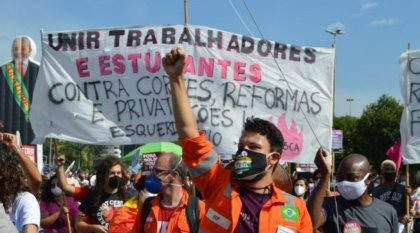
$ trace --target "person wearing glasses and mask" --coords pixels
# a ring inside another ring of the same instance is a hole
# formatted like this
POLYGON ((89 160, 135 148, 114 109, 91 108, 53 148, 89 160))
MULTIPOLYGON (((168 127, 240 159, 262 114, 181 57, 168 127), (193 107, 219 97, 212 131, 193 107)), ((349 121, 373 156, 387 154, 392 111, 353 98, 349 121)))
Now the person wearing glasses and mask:
POLYGON ((392 206, 385 202, 369 195, 367 187, 373 182, 370 172, 370 166, 366 157, 360 154, 351 154, 344 157, 338 167, 336 175, 336 187, 341 196, 329 197, 325 197, 328 184, 332 171, 330 162, 325 151, 320 149, 316 155, 315 162, 321 173, 320 181, 313 194, 307 201, 307 206, 315 229, 322 228, 324 232, 333 233, 349 232, 378 233, 398 233, 398 220, 396 212, 392 206))
POLYGON ((173 153, 167 152, 163 152, 157 159, 153 169, 152 174, 148 175, 145 181, 145 188, 148 192, 159 195, 156 197, 151 197, 145 200, 138 212, 132 233, 140 233, 145 232, 156 233, 154 232, 164 233, 197 232, 200 220, 204 217, 205 209, 204 203, 188 193, 186 185, 187 169, 183 163, 181 157, 173 153))
POLYGON ((77 217, 79 213, 78 207, 78 203, 71 197, 66 196, 58 183, 58 178, 54 174, 47 182, 43 187, 43 191, 41 197, 40 207, 41 215, 41 226, 45 233, 71 233, 68 229, 68 222, 66 215, 69 215, 70 224, 72 232, 76 232, 74 228, 74 224, 77 217))
POLYGON ((77 220, 76 227, 79 233, 104 233, 108 232, 108 226, 112 219, 115 213, 123 204, 128 199, 124 182, 122 177, 122 173, 124 166, 121 160, 115 156, 107 156, 102 160, 98 166, 96 183, 92 191, 86 195, 86 196, 82 201, 79 207, 80 213, 77 220))

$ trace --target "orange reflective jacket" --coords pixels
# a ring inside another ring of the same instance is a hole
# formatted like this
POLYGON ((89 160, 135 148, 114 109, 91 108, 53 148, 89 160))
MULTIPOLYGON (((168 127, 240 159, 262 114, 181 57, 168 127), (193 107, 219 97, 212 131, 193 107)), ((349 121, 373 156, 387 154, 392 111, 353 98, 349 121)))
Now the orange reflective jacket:
MULTIPOLYGON (((179 205, 173 213, 170 218, 167 228, 166 233, 185 233, 190 232, 190 228, 188 222, 185 209, 187 206, 189 194, 184 188, 183 191, 183 196, 179 205)), ((142 212, 140 209, 138 212, 135 223, 133 228, 132 233, 143 233, 143 225, 144 227, 144 232, 149 233, 153 233, 157 232, 158 224, 158 219, 160 207, 161 194, 160 194, 151 201, 151 208, 149 213, 144 224, 142 222, 142 212)), ((199 222, 203 219, 205 211, 205 206, 203 202, 199 200, 199 222)))
MULTIPOLYGON (((239 193, 237 191, 240 184, 237 180, 231 180, 231 171, 224 168, 218 161, 218 157, 216 153, 213 149, 213 145, 205 137, 204 132, 200 132, 200 136, 193 138, 188 138, 180 139, 180 143, 183 149, 183 160, 189 169, 194 182, 198 187, 202 194, 206 203, 206 212, 205 217, 200 223, 200 233, 209 233, 213 232, 224 233, 229 233, 234 231, 238 222, 242 204, 239 193)), ((259 219, 259 232, 267 233, 284 232, 291 232, 312 233, 313 231, 311 220, 307 210, 305 202, 287 193, 272 185, 272 194, 270 199, 265 203, 260 212, 259 219)))

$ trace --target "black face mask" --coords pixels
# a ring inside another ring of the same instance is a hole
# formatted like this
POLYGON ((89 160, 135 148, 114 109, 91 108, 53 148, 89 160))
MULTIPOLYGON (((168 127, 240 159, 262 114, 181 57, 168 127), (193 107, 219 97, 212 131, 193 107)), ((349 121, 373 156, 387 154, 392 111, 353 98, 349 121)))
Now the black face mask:
POLYGON ((118 176, 114 176, 110 178, 108 182, 108 186, 112 189, 115 189, 119 187, 122 182, 122 178, 118 176))
POLYGON ((245 149, 239 149, 236 153, 234 160, 233 173, 233 178, 240 180, 256 181, 261 178, 266 170, 267 164, 267 160, 265 154, 245 149))
POLYGON ((384 172, 383 174, 384 180, 390 183, 395 181, 396 176, 396 172, 384 172))

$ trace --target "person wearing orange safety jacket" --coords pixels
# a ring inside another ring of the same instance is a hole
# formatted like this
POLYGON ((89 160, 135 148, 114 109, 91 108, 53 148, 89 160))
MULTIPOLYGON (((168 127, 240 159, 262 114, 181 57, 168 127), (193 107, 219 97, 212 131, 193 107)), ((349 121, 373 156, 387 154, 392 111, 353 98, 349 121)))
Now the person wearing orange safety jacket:
POLYGON ((193 180, 201 192, 206 203, 206 213, 204 218, 200 223, 200 233, 255 232, 298 232, 313 233, 312 223, 304 202, 276 187, 273 182, 272 173, 280 158, 283 145, 283 138, 281 132, 272 124, 268 121, 256 118, 247 119, 238 144, 238 150, 234 158, 232 169, 224 169, 218 161, 218 157, 211 142, 206 139, 203 131, 198 131, 197 123, 190 104, 183 74, 186 55, 179 47, 168 52, 161 61, 170 79, 172 102, 176 126, 183 152, 183 160, 189 169, 193 180))
POLYGON ((179 156, 171 152, 163 152, 157 159, 154 166, 152 174, 147 176, 145 183, 145 188, 150 192, 159 196, 146 199, 138 211, 137 216, 131 233, 185 233, 190 232, 197 233, 199 224, 205 213, 205 206, 203 202, 195 197, 189 195, 185 187, 184 187, 188 170, 179 156))

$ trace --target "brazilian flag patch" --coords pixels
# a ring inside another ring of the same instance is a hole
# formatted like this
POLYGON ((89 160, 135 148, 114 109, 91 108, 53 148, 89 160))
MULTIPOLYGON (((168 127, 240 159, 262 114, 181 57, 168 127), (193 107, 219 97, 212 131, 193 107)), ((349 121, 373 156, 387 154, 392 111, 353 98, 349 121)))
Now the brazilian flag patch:
POLYGON ((281 214, 282 218, 283 218, 290 221, 297 221, 299 216, 298 209, 295 207, 285 205, 281 207, 281 214))

